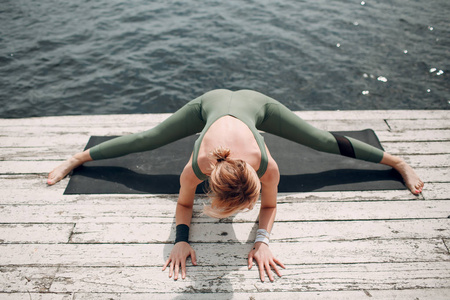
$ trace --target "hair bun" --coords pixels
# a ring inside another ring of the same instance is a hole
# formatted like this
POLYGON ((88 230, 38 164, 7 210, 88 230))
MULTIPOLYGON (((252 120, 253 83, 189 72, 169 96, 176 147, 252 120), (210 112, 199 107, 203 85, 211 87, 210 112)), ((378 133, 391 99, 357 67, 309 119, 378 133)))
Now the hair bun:
POLYGON ((217 162, 221 162, 226 161, 231 152, 230 149, 222 147, 219 147, 215 149, 212 154, 217 161, 217 162))

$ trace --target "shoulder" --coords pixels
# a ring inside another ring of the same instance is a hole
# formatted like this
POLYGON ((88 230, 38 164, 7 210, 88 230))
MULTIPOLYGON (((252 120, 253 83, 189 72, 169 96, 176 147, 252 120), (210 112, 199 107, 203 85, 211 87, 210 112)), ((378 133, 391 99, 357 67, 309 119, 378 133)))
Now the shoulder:
POLYGON ((279 182, 280 178, 280 174, 278 166, 274 159, 269 155, 268 156, 268 162, 267 169, 263 176, 261 178, 261 183, 264 189, 264 186, 277 186, 279 182))
POLYGON ((192 157, 188 163, 187 163, 182 172, 180 178, 180 184, 182 188, 185 187, 190 187, 194 188, 195 187, 203 181, 199 179, 198 179, 192 167, 192 157))
POLYGON ((269 155, 269 161, 266 173, 261 177, 261 208, 272 208, 276 207, 278 188, 278 184, 280 179, 280 175, 279 171, 278 166, 274 160, 269 155))

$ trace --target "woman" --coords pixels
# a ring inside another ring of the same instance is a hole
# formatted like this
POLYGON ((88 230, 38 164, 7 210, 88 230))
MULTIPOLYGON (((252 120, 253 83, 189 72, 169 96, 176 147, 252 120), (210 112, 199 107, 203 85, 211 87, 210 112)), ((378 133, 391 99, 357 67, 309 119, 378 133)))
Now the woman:
POLYGON ((248 266, 250 270, 254 259, 258 264, 261 280, 264 281, 264 269, 272 282, 274 280, 271 268, 281 277, 277 264, 284 268, 283 264, 273 256, 268 246, 270 233, 276 213, 277 188, 280 176, 278 168, 258 131, 260 130, 274 134, 321 151, 344 155, 393 167, 401 174, 408 188, 415 194, 420 193, 424 185, 412 168, 401 159, 352 138, 335 135, 311 126, 275 100, 255 91, 243 90, 234 92, 227 90, 214 90, 194 99, 156 127, 144 132, 120 137, 106 142, 73 156, 50 173, 47 184, 52 185, 64 178, 70 171, 87 161, 116 157, 135 152, 151 150, 187 136, 201 132, 194 146, 193 152, 180 177, 181 185, 176 210, 176 242, 162 270, 170 265, 169 276, 177 279, 181 268, 181 277, 185 278, 187 257, 191 256, 192 263, 196 265, 195 252, 188 242, 189 227, 191 222, 196 186, 205 180, 209 181, 211 204, 203 209, 207 215, 217 218, 223 218, 246 209, 252 209, 259 197, 261 190, 261 204, 258 230, 254 246, 248 256, 248 266))

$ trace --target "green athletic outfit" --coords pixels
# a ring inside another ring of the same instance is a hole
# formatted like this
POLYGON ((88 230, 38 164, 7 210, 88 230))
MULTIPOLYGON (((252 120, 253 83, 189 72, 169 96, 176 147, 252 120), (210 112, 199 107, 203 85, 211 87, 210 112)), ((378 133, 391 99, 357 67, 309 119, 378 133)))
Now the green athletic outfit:
POLYGON ((247 125, 252 132, 261 151, 261 163, 257 173, 259 177, 263 176, 267 168, 268 158, 263 138, 257 130, 261 130, 293 141, 320 151, 344 155, 376 163, 380 162, 383 156, 383 151, 350 137, 339 136, 313 127, 276 100, 257 92, 249 90, 242 90, 234 92, 227 90, 213 90, 191 101, 164 121, 155 127, 147 131, 116 138, 98 145, 90 149, 90 155, 95 160, 122 156, 130 153, 139 152, 155 149, 190 135, 201 133, 194 146, 192 166, 195 174, 201 180, 206 180, 207 176, 202 173, 197 162, 198 153, 203 138, 208 129, 215 121, 224 116, 230 115, 240 120, 247 125))

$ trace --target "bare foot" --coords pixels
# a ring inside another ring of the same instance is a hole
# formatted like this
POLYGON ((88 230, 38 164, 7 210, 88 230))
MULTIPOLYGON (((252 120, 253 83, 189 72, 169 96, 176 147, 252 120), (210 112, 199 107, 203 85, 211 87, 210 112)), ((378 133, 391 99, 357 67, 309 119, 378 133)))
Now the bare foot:
POLYGON ((382 159, 380 163, 390 166, 397 170, 403 178, 405 184, 410 191, 415 195, 421 194, 424 184, 416 173, 411 166, 410 166, 401 158, 390 154, 385 152, 382 159))
POLYGON ((91 156, 90 158, 89 150, 77 154, 67 160, 61 164, 52 171, 49 173, 47 183, 49 185, 53 185, 60 181, 69 174, 72 170, 86 162, 92 160, 91 156))
POLYGON ((71 158, 61 164, 52 171, 49 173, 47 183, 49 185, 53 185, 60 181, 64 178, 75 168, 80 165, 79 161, 73 158, 71 158))
POLYGON ((402 160, 401 161, 394 165, 393 166, 401 175, 402 176, 406 186, 413 194, 417 195, 422 192, 423 186, 424 188, 424 183, 421 181, 419 177, 412 168, 407 163, 402 160))

